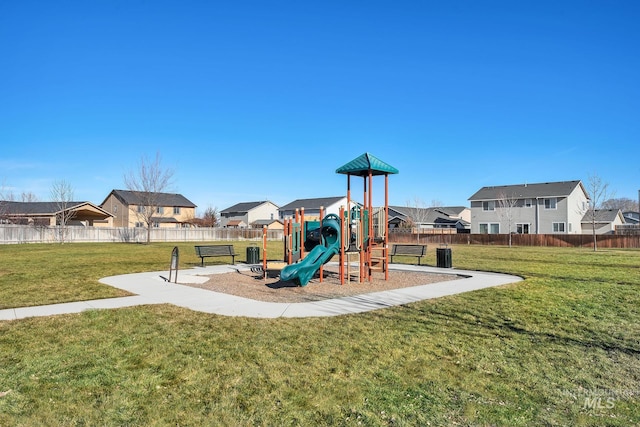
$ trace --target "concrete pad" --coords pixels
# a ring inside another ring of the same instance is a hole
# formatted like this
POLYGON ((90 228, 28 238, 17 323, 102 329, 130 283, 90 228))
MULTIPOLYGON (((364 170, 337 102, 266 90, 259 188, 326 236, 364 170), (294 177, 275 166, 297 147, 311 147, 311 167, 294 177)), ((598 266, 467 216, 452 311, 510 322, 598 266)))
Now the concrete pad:
POLYGON ((14 320, 28 317, 75 313, 91 309, 104 309, 153 304, 171 304, 196 311, 227 316, 243 316, 256 318, 301 317, 321 317, 360 313, 430 299, 521 281, 520 277, 503 274, 409 265, 391 264, 389 270, 402 270, 455 275, 459 278, 450 281, 320 301, 297 303, 282 303, 264 302, 188 286, 185 283, 204 283, 209 275, 226 273, 236 271, 248 271, 251 267, 244 265, 233 265, 198 267, 181 271, 178 275, 178 283, 167 282, 168 272, 150 272, 130 274, 103 278, 99 282, 130 292, 135 296, 10 309, 0 310, 0 320, 14 320))

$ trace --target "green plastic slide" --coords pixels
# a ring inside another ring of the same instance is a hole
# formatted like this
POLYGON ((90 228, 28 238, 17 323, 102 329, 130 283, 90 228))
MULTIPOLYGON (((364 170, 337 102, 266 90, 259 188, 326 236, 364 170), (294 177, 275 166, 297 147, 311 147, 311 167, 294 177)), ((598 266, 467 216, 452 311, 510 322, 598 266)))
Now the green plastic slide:
POLYGON ((322 221, 322 243, 316 246, 301 260, 294 264, 288 265, 281 270, 280 279, 286 281, 291 280, 302 286, 306 286, 311 279, 323 264, 327 263, 331 258, 339 252, 340 244, 340 222, 338 216, 329 213, 322 221))

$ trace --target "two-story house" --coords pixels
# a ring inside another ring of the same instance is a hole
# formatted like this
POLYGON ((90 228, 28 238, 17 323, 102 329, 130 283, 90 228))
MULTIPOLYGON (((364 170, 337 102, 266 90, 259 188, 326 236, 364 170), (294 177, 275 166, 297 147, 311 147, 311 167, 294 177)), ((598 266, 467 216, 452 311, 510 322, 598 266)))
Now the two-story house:
POLYGON ((516 233, 523 234, 578 234, 582 233, 582 224, 584 216, 589 207, 589 196, 580 180, 569 181, 483 187, 469 198, 471 210, 471 233, 498 234, 516 233))
POLYGON ((225 228, 262 228, 264 224, 271 225, 273 220, 277 220, 278 214, 278 206, 270 201, 256 201, 252 202, 241 202, 225 209, 220 212, 221 226, 225 228))
POLYGON ((347 196, 337 196, 335 197, 313 198, 295 200, 283 206, 279 210, 279 216, 281 220, 294 218, 296 209, 300 210, 304 207, 305 220, 309 220, 311 221, 320 219, 320 210, 323 209, 324 215, 333 214, 339 215, 341 205, 346 209, 347 205, 347 196))
MULTIPOLYGON (((168 193, 153 193, 137 192, 126 190, 112 190, 99 207, 112 214, 113 218, 112 225, 116 227, 146 227, 143 211, 147 205, 152 204, 155 211, 151 217, 153 227, 160 228, 164 227, 179 228, 192 226, 191 221, 195 218, 196 210, 196 205, 180 194, 168 193)), ((107 225, 94 222, 95 226, 107 226, 107 225)))

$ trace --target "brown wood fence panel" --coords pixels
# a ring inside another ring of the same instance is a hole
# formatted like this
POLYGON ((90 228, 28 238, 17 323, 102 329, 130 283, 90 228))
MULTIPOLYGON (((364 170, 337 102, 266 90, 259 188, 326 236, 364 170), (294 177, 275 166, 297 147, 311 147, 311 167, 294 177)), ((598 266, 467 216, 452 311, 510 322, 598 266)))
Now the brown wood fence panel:
MULTIPOLYGON (((389 232, 389 243, 415 243, 440 245, 441 244, 466 244, 489 245, 509 245, 509 236, 505 234, 421 234, 399 233, 389 232)), ((564 235, 560 234, 520 234, 511 236, 513 246, 538 246, 561 247, 593 247, 593 235, 579 234, 564 235)), ((597 248, 640 248, 640 236, 608 235, 597 235, 597 248)))

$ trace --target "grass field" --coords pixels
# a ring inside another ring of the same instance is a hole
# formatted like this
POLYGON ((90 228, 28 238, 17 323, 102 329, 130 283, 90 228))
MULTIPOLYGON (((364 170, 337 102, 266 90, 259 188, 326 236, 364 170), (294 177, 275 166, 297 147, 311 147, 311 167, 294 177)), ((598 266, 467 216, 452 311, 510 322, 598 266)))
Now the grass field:
MULTIPOLYGON (((525 282, 366 313, 328 318, 290 319, 258 319, 234 318, 198 313, 168 305, 85 312, 81 314, 0 322, 0 426, 67 425, 197 426, 208 425, 335 425, 396 426, 433 425, 527 426, 536 425, 619 426, 640 425, 640 251, 513 247, 453 246, 453 266, 460 268, 507 272, 524 276, 525 282)), ((3 308, 122 295, 98 282, 101 276, 168 269, 172 245, 69 244, 0 246, 0 300, 3 308)), ((199 264, 191 243, 179 244, 181 269, 199 264)), ((269 248, 269 258, 280 258, 282 248, 276 242, 269 248)), ((242 261, 246 244, 233 242, 242 261)), ((432 250, 428 264, 436 264, 432 250)))

